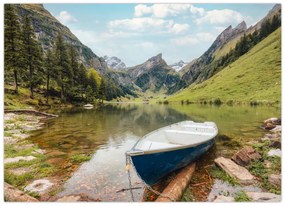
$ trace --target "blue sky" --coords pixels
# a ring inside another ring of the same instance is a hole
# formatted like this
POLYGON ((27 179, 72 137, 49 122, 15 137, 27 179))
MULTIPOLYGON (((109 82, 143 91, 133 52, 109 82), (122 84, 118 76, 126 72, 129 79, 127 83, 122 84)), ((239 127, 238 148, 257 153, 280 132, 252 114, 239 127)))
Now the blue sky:
POLYGON ((44 4, 45 8, 62 23, 70 28, 70 29, 79 39, 83 43, 92 49, 94 53, 100 56, 108 55, 118 57, 129 66, 140 64, 156 54, 160 53, 169 65, 180 60, 188 62, 198 57, 208 49, 219 33, 230 25, 234 27, 239 23, 244 20, 248 26, 253 25, 267 14, 274 4, 44 4))

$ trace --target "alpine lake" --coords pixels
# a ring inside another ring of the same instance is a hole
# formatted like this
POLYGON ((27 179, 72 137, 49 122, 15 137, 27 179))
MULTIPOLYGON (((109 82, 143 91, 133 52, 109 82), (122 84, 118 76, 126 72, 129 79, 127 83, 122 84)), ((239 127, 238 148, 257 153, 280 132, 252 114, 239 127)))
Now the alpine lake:
MULTIPOLYGON (((208 121, 212 121, 216 123, 219 130, 215 145, 207 153, 197 160, 197 165, 212 165, 214 158, 220 156, 229 157, 240 148, 263 136, 266 133, 260 127, 264 120, 273 117, 280 117, 281 113, 281 108, 277 106, 235 106, 221 105, 221 106, 193 104, 188 105, 174 104, 169 105, 149 104, 113 103, 115 104, 108 104, 99 108, 89 109, 77 108, 54 111, 59 117, 47 121, 43 129, 31 132, 30 140, 35 143, 41 148, 47 151, 47 161, 55 166, 59 168, 58 172, 64 179, 63 189, 56 195, 59 196, 86 194, 90 198, 100 201, 132 201, 131 195, 129 190, 121 190, 129 188, 129 182, 127 173, 125 169, 125 152, 131 149, 135 142, 148 133, 154 130, 167 125, 181 121, 188 120, 201 122, 208 121), (90 159, 80 164, 75 162, 71 161, 72 157, 83 154, 89 155, 90 159), (75 168, 70 175, 68 175, 67 166, 75 168)), ((141 201, 144 194, 143 184, 136 174, 135 170, 131 168, 131 181, 132 187, 137 187, 133 191, 135 201, 141 201)), ((199 168, 196 172, 200 173, 199 168)))

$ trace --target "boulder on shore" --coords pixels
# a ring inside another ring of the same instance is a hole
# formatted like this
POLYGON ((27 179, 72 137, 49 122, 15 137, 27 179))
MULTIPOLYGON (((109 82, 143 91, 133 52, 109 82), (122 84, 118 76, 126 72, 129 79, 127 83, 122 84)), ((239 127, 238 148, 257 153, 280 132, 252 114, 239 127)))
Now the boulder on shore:
POLYGON ((221 167, 224 171, 232 177, 237 179, 239 183, 246 185, 248 185, 254 183, 255 177, 249 173, 249 171, 245 168, 237 164, 228 158, 220 157, 214 160, 217 165, 221 167))
POLYGON ((40 194, 43 194, 47 192, 52 188, 54 184, 48 180, 46 179, 39 179, 34 181, 30 184, 28 185, 24 188, 24 191, 33 192, 40 194))
POLYGON ((277 124, 278 125, 281 125, 281 120, 280 118, 272 117, 274 118, 270 118, 268 119, 263 122, 263 126, 262 127, 267 130, 271 130, 275 128, 277 124))
POLYGON ((19 157, 9 158, 5 158, 4 160, 4 164, 11 163, 13 163, 21 161, 30 161, 36 159, 36 157, 32 156, 17 156, 19 157))
POLYGON ((280 138, 276 139, 278 138, 274 139, 271 139, 271 142, 269 146, 272 147, 276 148, 281 149, 281 139, 280 138))
POLYGON ((250 146, 247 146, 243 148, 236 153, 235 153, 231 159, 238 164, 242 166, 247 166, 252 160, 256 160, 261 159, 261 155, 257 152, 250 146))
POLYGON ((4 185, 4 195, 5 201, 14 202, 39 202, 36 198, 29 196, 31 195, 26 194, 22 191, 21 191, 13 186, 5 182, 4 185))

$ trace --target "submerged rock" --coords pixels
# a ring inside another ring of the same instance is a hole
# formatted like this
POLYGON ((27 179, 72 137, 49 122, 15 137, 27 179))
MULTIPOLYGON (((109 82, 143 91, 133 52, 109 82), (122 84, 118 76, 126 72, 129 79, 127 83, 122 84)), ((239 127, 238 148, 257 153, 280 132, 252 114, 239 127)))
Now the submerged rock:
POLYGON ((19 157, 9 158, 5 158, 4 160, 4 164, 11 163, 13 163, 21 161, 30 161, 34 159, 36 159, 36 157, 32 156, 17 156, 19 157))
POLYGON ((235 201, 234 197, 220 195, 218 196, 217 196, 215 200, 212 202, 235 202, 235 201))
POLYGON ((30 184, 25 187, 24 190, 25 191, 31 192, 35 192, 39 194, 43 194, 47 192, 51 189, 54 184, 53 183, 46 179, 39 179, 34 181, 30 184))
POLYGON ((279 174, 272 174, 268 177, 268 181, 273 185, 277 186, 281 186, 281 175, 279 174))
POLYGON ((280 149, 273 149, 269 151, 267 155, 270 157, 275 156, 281 157, 281 153, 282 154, 280 149))
POLYGON ((272 193, 262 192, 246 192, 246 194, 250 199, 251 197, 252 201, 259 202, 277 202, 281 201, 281 197, 282 196, 278 195, 272 193))
POLYGON ((230 159, 222 157, 219 157, 214 160, 217 165, 219 166, 227 173, 232 177, 236 178, 241 184, 248 185, 254 183, 255 177, 249 173, 249 171, 245 168, 238 165, 230 159))
POLYGON ((238 164, 242 166, 246 166, 253 160, 257 160, 261 158, 261 155, 257 152, 250 146, 247 146, 239 150, 236 154, 235 153, 231 159, 238 164))

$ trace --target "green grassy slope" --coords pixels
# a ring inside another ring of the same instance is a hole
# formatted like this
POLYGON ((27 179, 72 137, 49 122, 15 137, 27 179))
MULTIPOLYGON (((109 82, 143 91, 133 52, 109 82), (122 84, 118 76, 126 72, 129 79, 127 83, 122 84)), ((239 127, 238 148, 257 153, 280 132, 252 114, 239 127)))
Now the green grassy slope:
POLYGON ((195 101, 205 100, 210 101, 219 97, 224 102, 231 100, 240 102, 263 101, 267 101, 272 102, 281 101, 281 27, 274 32, 254 47, 247 53, 218 73, 209 79, 200 84, 193 85, 169 97, 168 100, 171 102, 184 100, 195 101))

